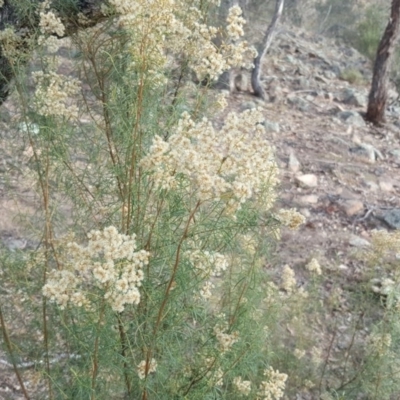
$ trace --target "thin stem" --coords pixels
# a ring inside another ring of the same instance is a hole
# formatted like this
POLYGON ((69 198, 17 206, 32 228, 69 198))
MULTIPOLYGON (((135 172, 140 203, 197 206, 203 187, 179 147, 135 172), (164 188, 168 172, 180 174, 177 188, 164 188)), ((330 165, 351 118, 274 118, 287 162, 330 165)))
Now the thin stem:
MULTIPOLYGON (((52 246, 51 215, 49 204, 49 168, 50 170, 49 161, 49 150, 47 147, 46 156, 46 162, 44 178, 44 182, 42 182, 43 192, 43 204, 45 212, 45 267, 43 271, 43 285, 46 281, 47 273, 50 268, 50 250, 52 246)), ((45 296, 43 296, 42 302, 43 335, 45 351, 45 361, 47 377, 47 381, 50 399, 53 399, 53 393, 50 375, 49 348, 47 317, 47 302, 45 296)))
POLYGON ((128 372, 128 364, 126 360, 126 351, 128 347, 126 334, 121 318, 122 313, 117 315, 118 322, 118 326, 120 338, 121 346, 121 355, 123 358, 124 375, 126 388, 127 388, 127 394, 130 398, 131 394, 131 390, 132 390, 128 372))
POLYGON ((13 367, 13 369, 15 373, 19 383, 24 396, 26 400, 29 400, 30 398, 28 394, 23 381, 20 373, 17 366, 12 349, 12 345, 7 331, 2 311, 1 303, 0 305, 0 322, 2 330, 3 338, 7 348, 13 367))
MULTIPOLYGON (((105 133, 106 135, 109 153, 114 168, 120 167, 120 161, 118 157, 118 152, 116 151, 115 144, 113 140, 113 136, 111 123, 111 119, 108 108, 107 101, 106 89, 103 75, 99 71, 96 64, 95 55, 90 52, 90 56, 88 58, 92 66, 99 86, 103 117, 105 125, 105 133)), ((118 188, 121 198, 124 198, 123 183, 122 183, 117 170, 115 176, 116 176, 118 188)))
POLYGON ((364 315, 364 311, 363 310, 360 314, 354 329, 354 332, 353 332, 350 344, 347 350, 342 374, 343 376, 341 383, 342 386, 344 382, 344 379, 343 379, 346 375, 347 365, 350 355, 350 351, 354 344, 355 340, 356 333, 358 329, 360 322, 362 319, 364 315))
MULTIPOLYGON (((142 109, 141 110, 144 90, 143 73, 139 81, 138 102, 136 109, 135 126, 134 126, 132 150, 131 154, 129 174, 128 181, 128 195, 127 204, 128 208, 126 226, 126 231, 128 234, 129 230, 132 216, 132 191, 135 173, 136 171, 136 155, 137 149, 141 149, 141 135, 139 134, 142 109), (139 143, 135 142, 139 139, 139 143)), ((140 191, 138 188, 138 197, 137 212, 139 216, 140 191)), ((140 183, 140 177, 137 182, 140 183)))
POLYGON ((163 315, 166 304, 168 300, 169 294, 174 283, 179 264, 181 252, 181 248, 187 236, 190 224, 201 203, 199 200, 190 215, 187 222, 182 236, 177 249, 175 260, 171 277, 167 286, 163 301, 159 310, 157 318, 156 324, 153 331, 153 336, 155 336, 159 328, 163 315))
MULTIPOLYGON (((194 216, 201 204, 199 200, 196 205, 190 214, 188 219, 182 236, 179 242, 176 253, 175 260, 173 267, 171 276, 167 286, 163 300, 159 310, 157 318, 156 323, 153 330, 153 340, 154 342, 160 325, 163 318, 164 310, 168 300, 170 291, 173 286, 178 269, 180 260, 181 250, 183 243, 187 237, 189 229, 190 224, 194 217, 194 216)), ((152 354, 152 347, 147 352, 146 358, 145 375, 147 377, 150 366, 150 362, 152 354)), ((147 400, 147 392, 146 387, 143 391, 142 400, 147 400)))
POLYGON ((331 340, 329 344, 328 352, 326 356, 322 371, 320 380, 319 385, 319 392, 321 395, 323 376, 324 378, 325 373, 329 360, 330 355, 333 347, 333 344, 337 334, 337 328, 336 330, 337 324, 337 318, 335 318, 334 331, 331 340))
POLYGON ((94 346, 93 357, 92 381, 91 386, 91 400, 95 400, 95 389, 97 376, 99 367, 98 364, 99 342, 100 340, 99 335, 99 331, 103 320, 105 309, 105 300, 103 300, 99 317, 96 330, 96 337, 94 346))

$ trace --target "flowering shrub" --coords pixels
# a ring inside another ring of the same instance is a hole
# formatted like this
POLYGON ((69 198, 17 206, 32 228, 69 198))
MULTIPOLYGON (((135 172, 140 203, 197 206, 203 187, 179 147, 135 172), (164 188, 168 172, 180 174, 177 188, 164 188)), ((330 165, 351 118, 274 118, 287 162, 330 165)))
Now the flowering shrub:
MULTIPOLYGON (((210 96, 206 88, 188 82, 191 70, 199 80, 214 80, 230 68, 250 65, 256 53, 242 38, 245 22, 237 5, 228 11, 225 27, 209 26, 208 14, 218 2, 171 0, 111 0, 102 7, 106 21, 76 34, 69 43, 60 37, 66 32, 62 19, 46 0, 35 11, 39 26, 37 34, 36 63, 41 67, 30 75, 34 96, 22 90, 27 86, 23 76, 18 76, 21 122, 29 148, 27 173, 36 179, 42 206, 42 241, 25 268, 34 277, 35 287, 29 295, 34 303, 32 314, 36 316, 42 332, 29 340, 38 341, 46 357, 39 370, 43 398, 137 399, 164 398, 231 398, 237 395, 260 399, 283 398, 286 376, 275 371, 271 365, 279 361, 265 344, 266 332, 271 330, 270 310, 283 296, 264 271, 265 243, 269 244, 277 234, 278 221, 294 229, 304 221, 294 210, 281 212, 276 219, 271 212, 276 197, 277 167, 263 124, 263 109, 224 113, 227 101, 224 95, 210 96), (62 75, 57 50, 60 45, 74 47, 77 55, 69 75, 62 75), (52 359, 62 359, 66 367, 53 367, 52 359)), ((287 267, 282 286, 287 297, 297 292, 294 272, 287 267)), ((9 32, 3 39, 12 58, 11 44, 18 40, 9 32)))

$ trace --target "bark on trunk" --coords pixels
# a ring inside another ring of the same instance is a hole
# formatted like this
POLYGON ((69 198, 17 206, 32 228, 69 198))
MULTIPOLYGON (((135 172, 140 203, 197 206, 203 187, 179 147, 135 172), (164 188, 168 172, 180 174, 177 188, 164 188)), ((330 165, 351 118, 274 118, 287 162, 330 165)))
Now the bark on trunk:
MULTIPOLYGON (((62 20, 65 26, 66 37, 77 31, 79 28, 93 26, 101 20, 105 18, 101 11, 101 5, 105 0, 77 0, 75 4, 61 0, 52 1, 52 9, 56 11, 58 15, 62 20), (87 18, 83 26, 82 24, 81 13, 87 18)), ((0 32, 8 27, 12 27, 16 33, 23 39, 29 38, 38 29, 39 23, 39 17, 37 12, 25 12, 25 15, 18 7, 18 1, 12 0, 4 0, 4 4, 0 9, 0 32)), ((10 83, 15 73, 14 69, 5 55, 0 42, 0 105, 6 100, 9 92, 10 83)), ((31 0, 30 11, 37 9, 42 0, 31 0)))
POLYGON ((400 0, 392 0, 390 19, 383 36, 378 47, 377 54, 374 66, 372 83, 369 98, 366 119, 374 124, 378 124, 384 122, 386 102, 387 102, 387 86, 392 58, 394 51, 396 41, 399 35, 400 17, 400 0))
POLYGON ((274 37, 275 31, 276 26, 282 14, 284 5, 284 0, 277 0, 274 15, 270 24, 263 39, 262 43, 258 51, 258 55, 254 61, 254 67, 251 76, 251 82, 254 93, 254 95, 261 98, 265 100, 266 95, 263 89, 260 81, 261 67, 262 60, 269 48, 271 44, 274 37))
MULTIPOLYGON (((212 87, 216 89, 223 90, 227 90, 232 91, 232 71, 228 70, 221 74, 217 80, 217 81, 212 83, 212 87)), ((226 19, 230 8, 237 3, 238 0, 222 0, 221 3, 218 18, 218 25, 223 25, 226 23, 226 19)), ((218 48, 221 44, 222 38, 218 36, 214 42, 218 48)))

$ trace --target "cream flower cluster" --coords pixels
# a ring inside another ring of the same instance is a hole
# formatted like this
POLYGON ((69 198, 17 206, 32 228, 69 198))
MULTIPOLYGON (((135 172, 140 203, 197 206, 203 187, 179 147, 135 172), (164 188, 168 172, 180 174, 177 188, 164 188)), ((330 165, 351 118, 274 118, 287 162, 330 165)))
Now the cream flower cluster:
POLYGON ((208 371, 205 376, 209 379, 208 384, 211 387, 218 387, 223 385, 223 379, 224 373, 221 367, 217 369, 213 369, 213 365, 215 364, 216 360, 216 359, 212 357, 207 357, 209 358, 205 358, 204 363, 205 363, 205 367, 208 371))
POLYGON ((307 264, 306 264, 305 268, 309 271, 316 274, 316 275, 320 275, 322 274, 322 270, 320 265, 317 259, 313 258, 312 258, 310 262, 307 264))
POLYGON ((392 337, 390 333, 372 333, 368 338, 369 345, 373 352, 379 354, 377 355, 382 356, 384 355, 389 351, 392 344, 392 337))
POLYGON ((371 234, 372 244, 372 248, 371 253, 377 254, 377 257, 384 257, 388 256, 390 252, 393 252, 400 255, 400 231, 396 231, 390 232, 383 230, 373 230, 371 234))
POLYGON ((305 217, 294 209, 281 209, 278 213, 277 218, 278 216, 278 218, 282 224, 288 227, 292 230, 298 229, 298 227, 306 221, 305 217))
POLYGON ((216 79, 221 73, 233 67, 248 66, 248 59, 254 59, 256 51, 245 42, 235 43, 235 45, 223 42, 219 48, 212 42, 218 36, 236 40, 243 35, 243 29, 244 19, 240 17, 241 13, 240 8, 236 6, 228 13, 228 28, 224 35, 221 30, 202 23, 205 17, 201 14, 199 4, 193 2, 189 7, 186 0, 160 0, 156 1, 140 0, 135 1, 127 0, 110 0, 109 2, 119 17, 119 24, 130 34, 129 49, 133 62, 141 65, 133 65, 151 77, 156 78, 168 61, 167 54, 185 54, 190 66, 196 73, 200 80, 207 76, 212 79, 216 79))
POLYGON ((196 249, 196 250, 188 251, 185 253, 193 267, 201 273, 205 277, 220 276, 222 272, 226 270, 229 264, 228 260, 224 255, 217 252, 204 251, 196 249))
POLYGON ((241 16, 242 12, 241 8, 237 5, 236 5, 232 7, 231 7, 227 18, 227 22, 228 24, 226 28, 229 35, 232 39, 236 40, 243 36, 244 34, 243 27, 246 22, 241 16))
POLYGON ((34 81, 36 84, 35 97, 38 113, 39 113, 45 116, 60 116, 68 118, 78 118, 78 107, 73 104, 68 104, 70 98, 75 95, 80 91, 80 82, 76 79, 58 74, 51 71, 45 74, 42 70, 32 73, 34 81))
POLYGON ((130 236, 119 234, 115 227, 111 226, 101 231, 93 231, 88 234, 89 240, 87 247, 83 247, 74 242, 67 244, 69 264, 62 270, 53 271, 49 276, 43 290, 44 296, 57 303, 64 309, 68 303, 77 306, 89 306, 96 297, 95 288, 102 289, 105 301, 117 312, 122 312, 126 304, 139 304, 140 300, 139 288, 144 278, 142 268, 148 264, 149 252, 142 250, 136 251, 137 246, 134 234, 130 236))
POLYGON ((247 396, 250 394, 251 390, 251 383, 252 382, 243 380, 242 377, 235 377, 233 380, 233 384, 238 392, 243 395, 246 396, 247 396))
POLYGON ((40 29, 43 34, 54 34, 54 33, 61 37, 65 34, 65 28, 60 18, 55 15, 52 11, 47 11, 49 12, 41 12, 40 15, 40 20, 39 25, 40 29))
POLYGON ((278 370, 274 371, 272 367, 270 367, 264 371, 264 375, 268 380, 261 382, 258 395, 261 396, 260 399, 265 400, 278 400, 282 398, 284 394, 285 384, 288 377, 287 375, 279 372, 278 370))
POLYGON ((227 327, 228 326, 219 324, 214 327, 214 333, 217 339, 219 347, 219 351, 220 350, 222 354, 230 350, 234 343, 235 343, 239 340, 239 336, 238 332, 234 332, 231 334, 226 333, 227 327))
POLYGON ((281 287, 289 294, 293 292, 297 285, 297 280, 296 282, 295 274, 293 270, 290 266, 286 265, 283 267, 281 287))
POLYGON ((54 12, 49 10, 51 2, 50 0, 45 0, 40 4, 39 11, 39 16, 40 20, 39 25, 41 35, 38 38, 38 44, 42 46, 46 46, 48 51, 51 53, 55 53, 59 49, 60 45, 60 41, 57 36, 53 35, 55 34, 61 37, 65 35, 65 28, 60 18, 56 16, 54 12))
POLYGON ((19 59, 20 54, 22 50, 18 47, 21 46, 22 41, 13 28, 6 28, 0 31, 0 42, 3 53, 11 63, 12 63, 19 59))
POLYGON ((78 107, 72 104, 68 104, 68 99, 78 93, 80 89, 80 82, 76 79, 60 75, 54 72, 45 73, 42 71, 38 71, 33 74, 34 81, 37 85, 35 95, 39 113, 46 116, 63 116, 69 118, 78 118, 78 107))
POLYGON ((258 110, 247 110, 240 114, 232 113, 227 116, 225 124, 220 131, 216 130, 206 118, 196 124, 187 113, 183 114, 176 128, 176 132, 166 141, 159 136, 155 137, 150 148, 149 154, 142 159, 141 164, 148 172, 152 173, 152 177, 157 187, 168 190, 175 188, 182 179, 186 180, 191 184, 186 186, 191 190, 191 195, 201 201, 210 200, 222 200, 226 203, 228 212, 235 213, 240 206, 254 195, 264 193, 263 205, 266 210, 273 204, 277 179, 276 174, 277 168, 273 157, 272 150, 265 138, 265 131, 261 123, 264 119, 258 110))
MULTIPOLYGON (((143 360, 138 364, 137 369, 137 373, 139 377, 139 379, 145 379, 146 375, 146 362, 147 361, 143 360)), ((157 367, 157 362, 153 357, 150 361, 147 374, 153 373, 156 371, 157 367)))
POLYGON ((65 28, 60 18, 56 16, 54 12, 49 10, 51 6, 51 0, 45 0, 40 4, 39 11, 39 15, 40 19, 39 24, 40 30, 42 34, 47 35, 57 34, 59 36, 64 36, 65 32, 65 28))

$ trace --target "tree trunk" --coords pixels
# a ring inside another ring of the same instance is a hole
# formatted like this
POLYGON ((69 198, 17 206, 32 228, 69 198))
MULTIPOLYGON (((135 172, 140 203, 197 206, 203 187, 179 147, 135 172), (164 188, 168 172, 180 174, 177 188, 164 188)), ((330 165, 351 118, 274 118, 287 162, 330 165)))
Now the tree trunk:
MULTIPOLYGON (((218 77, 217 81, 212 83, 212 87, 216 89, 232 91, 232 72, 233 71, 229 70, 224 72, 218 77)), ((229 10, 233 5, 237 4, 237 0, 222 0, 219 11, 218 20, 218 25, 223 25, 226 23, 226 19, 228 15, 229 10)), ((214 42, 218 48, 221 44, 222 38, 218 36, 214 42)))
MULTIPOLYGON (((52 2, 52 9, 55 10, 65 25, 66 37, 77 31, 78 28, 83 27, 93 26, 101 20, 105 18, 101 11, 101 6, 104 0, 77 0, 75 4, 64 0, 56 0, 52 2), (82 21, 81 14, 83 14, 87 19, 84 26, 81 25, 82 21)), ((42 2, 41 0, 31 0, 29 10, 18 7, 18 1, 12 0, 4 0, 4 4, 0 8, 0 31, 4 30, 8 27, 12 27, 16 33, 22 38, 22 42, 21 46, 24 46, 23 40, 32 36, 34 32, 38 30, 39 22, 38 12, 34 12, 42 2)), ((5 55, 0 42, 0 105, 4 102, 8 96, 10 83, 16 72, 5 55)))
POLYGON ((252 72, 251 78, 251 82, 254 93, 254 95, 261 98, 265 100, 266 96, 260 82, 261 64, 263 58, 267 52, 271 44, 274 37, 275 31, 276 26, 282 14, 284 5, 284 0, 277 0, 274 15, 270 24, 263 39, 262 43, 258 51, 258 55, 254 61, 254 68, 252 72))
POLYGON ((394 51, 396 41, 399 35, 400 17, 400 0, 392 0, 390 19, 383 36, 378 47, 377 54, 374 66, 372 83, 369 98, 366 119, 374 124, 378 124, 384 122, 385 110, 387 99, 387 86, 390 69, 390 65, 394 51))

